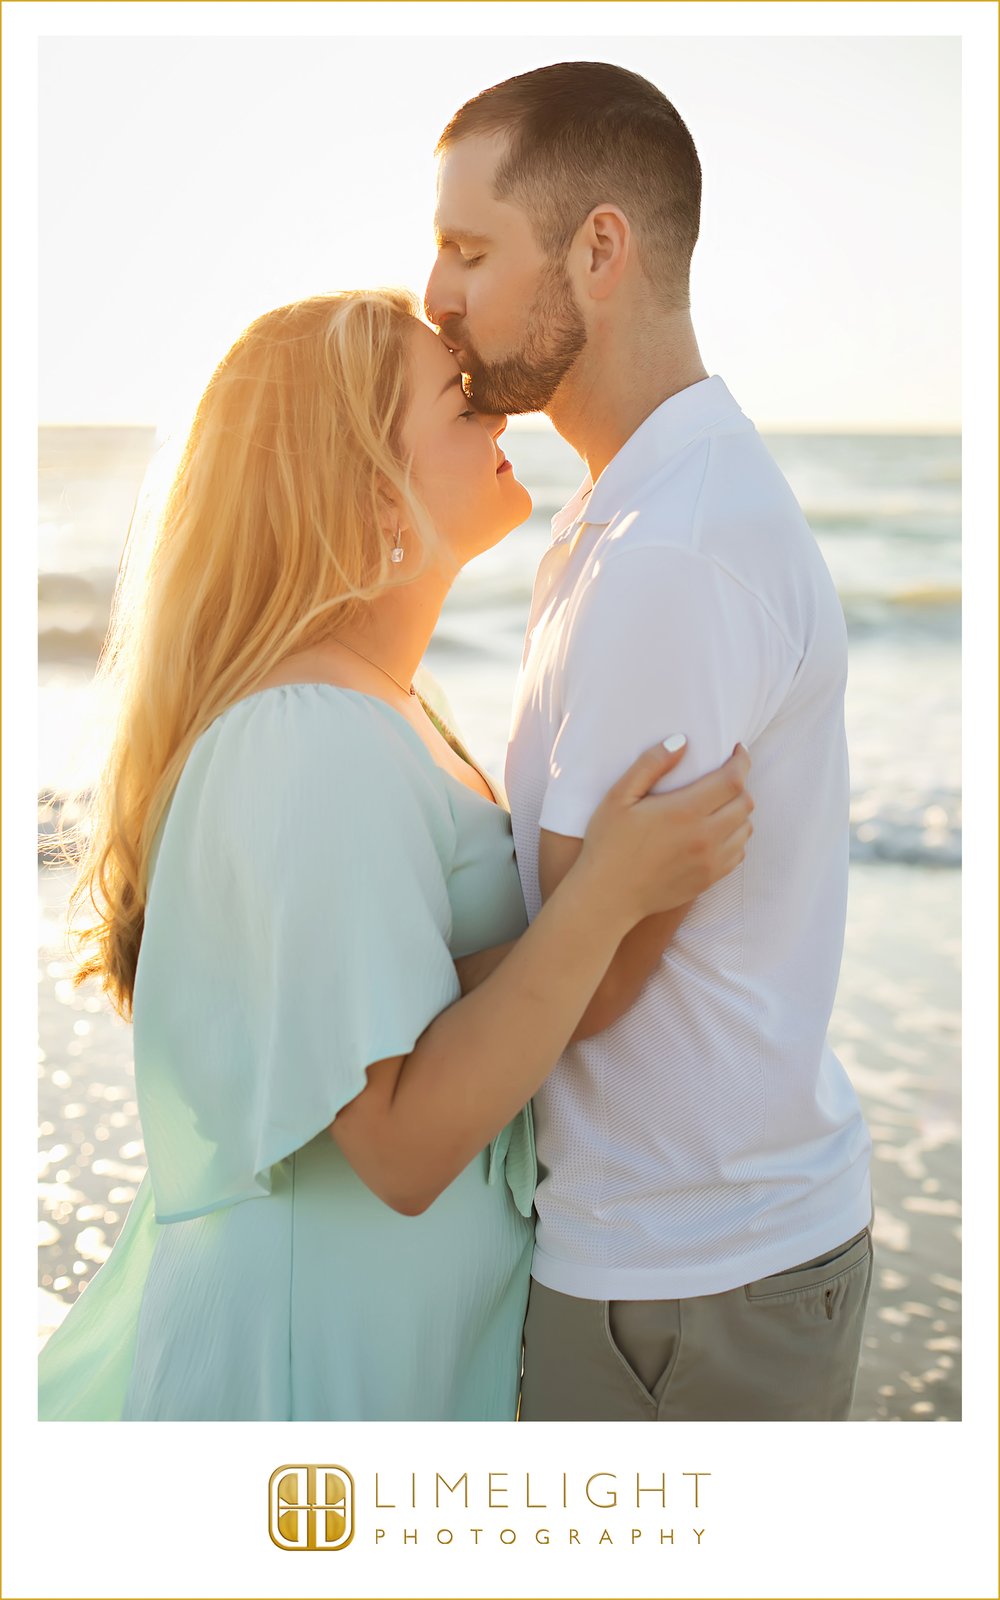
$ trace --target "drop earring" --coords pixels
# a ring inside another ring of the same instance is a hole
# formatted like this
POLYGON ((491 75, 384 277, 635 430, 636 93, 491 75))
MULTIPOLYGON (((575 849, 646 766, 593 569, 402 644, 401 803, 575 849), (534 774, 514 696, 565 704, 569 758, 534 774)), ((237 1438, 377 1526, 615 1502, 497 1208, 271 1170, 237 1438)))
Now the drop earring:
POLYGON ((390 553, 390 558, 393 563, 400 563, 404 558, 405 553, 402 547, 400 537, 401 530, 397 526, 394 545, 390 553))

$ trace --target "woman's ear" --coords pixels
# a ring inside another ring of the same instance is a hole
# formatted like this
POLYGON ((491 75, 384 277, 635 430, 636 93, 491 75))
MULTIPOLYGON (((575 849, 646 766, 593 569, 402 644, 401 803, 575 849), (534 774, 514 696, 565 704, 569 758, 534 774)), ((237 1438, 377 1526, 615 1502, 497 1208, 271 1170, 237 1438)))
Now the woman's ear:
POLYGON ((406 517, 401 497, 391 484, 382 479, 377 490, 378 519, 380 530, 390 541, 394 538, 397 529, 405 523, 406 517))

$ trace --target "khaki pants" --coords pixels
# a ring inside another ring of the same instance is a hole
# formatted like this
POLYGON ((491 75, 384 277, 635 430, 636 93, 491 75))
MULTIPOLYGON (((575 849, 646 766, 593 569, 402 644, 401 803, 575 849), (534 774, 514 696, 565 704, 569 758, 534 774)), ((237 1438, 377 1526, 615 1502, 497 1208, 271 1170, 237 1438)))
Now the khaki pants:
POLYGON ((524 1335, 524 1369, 520 1421, 573 1420, 735 1421, 740 1420, 847 1420, 852 1403, 873 1266, 870 1226, 836 1249, 793 1268, 720 1294, 659 1301, 591 1301, 561 1294, 532 1281, 524 1335))

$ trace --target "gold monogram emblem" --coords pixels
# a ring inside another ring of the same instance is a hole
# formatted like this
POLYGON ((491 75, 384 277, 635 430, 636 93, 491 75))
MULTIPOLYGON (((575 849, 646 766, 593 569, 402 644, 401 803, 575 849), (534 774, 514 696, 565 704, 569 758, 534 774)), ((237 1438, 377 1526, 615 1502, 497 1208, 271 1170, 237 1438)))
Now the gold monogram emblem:
POLYGON ((325 1464, 296 1464, 281 1466, 273 1472, 269 1481, 269 1532, 272 1540, 280 1549, 333 1551, 345 1548, 354 1537, 354 1482, 349 1472, 341 1466, 325 1464))

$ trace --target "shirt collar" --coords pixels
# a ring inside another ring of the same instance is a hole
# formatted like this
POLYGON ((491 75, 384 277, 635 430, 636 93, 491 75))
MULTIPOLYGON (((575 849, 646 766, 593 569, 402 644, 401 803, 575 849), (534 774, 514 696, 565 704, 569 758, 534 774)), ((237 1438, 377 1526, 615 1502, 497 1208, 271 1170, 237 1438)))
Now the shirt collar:
POLYGON ((633 493, 699 434, 722 421, 744 415, 721 378, 713 375, 685 388, 665 400, 633 432, 593 484, 589 474, 571 499, 552 521, 553 541, 558 540, 583 518, 589 523, 608 524, 633 493))
POLYGON ((551 520, 553 542, 557 541, 567 532, 580 521, 592 490, 592 483, 589 472, 581 485, 570 499, 551 520))

